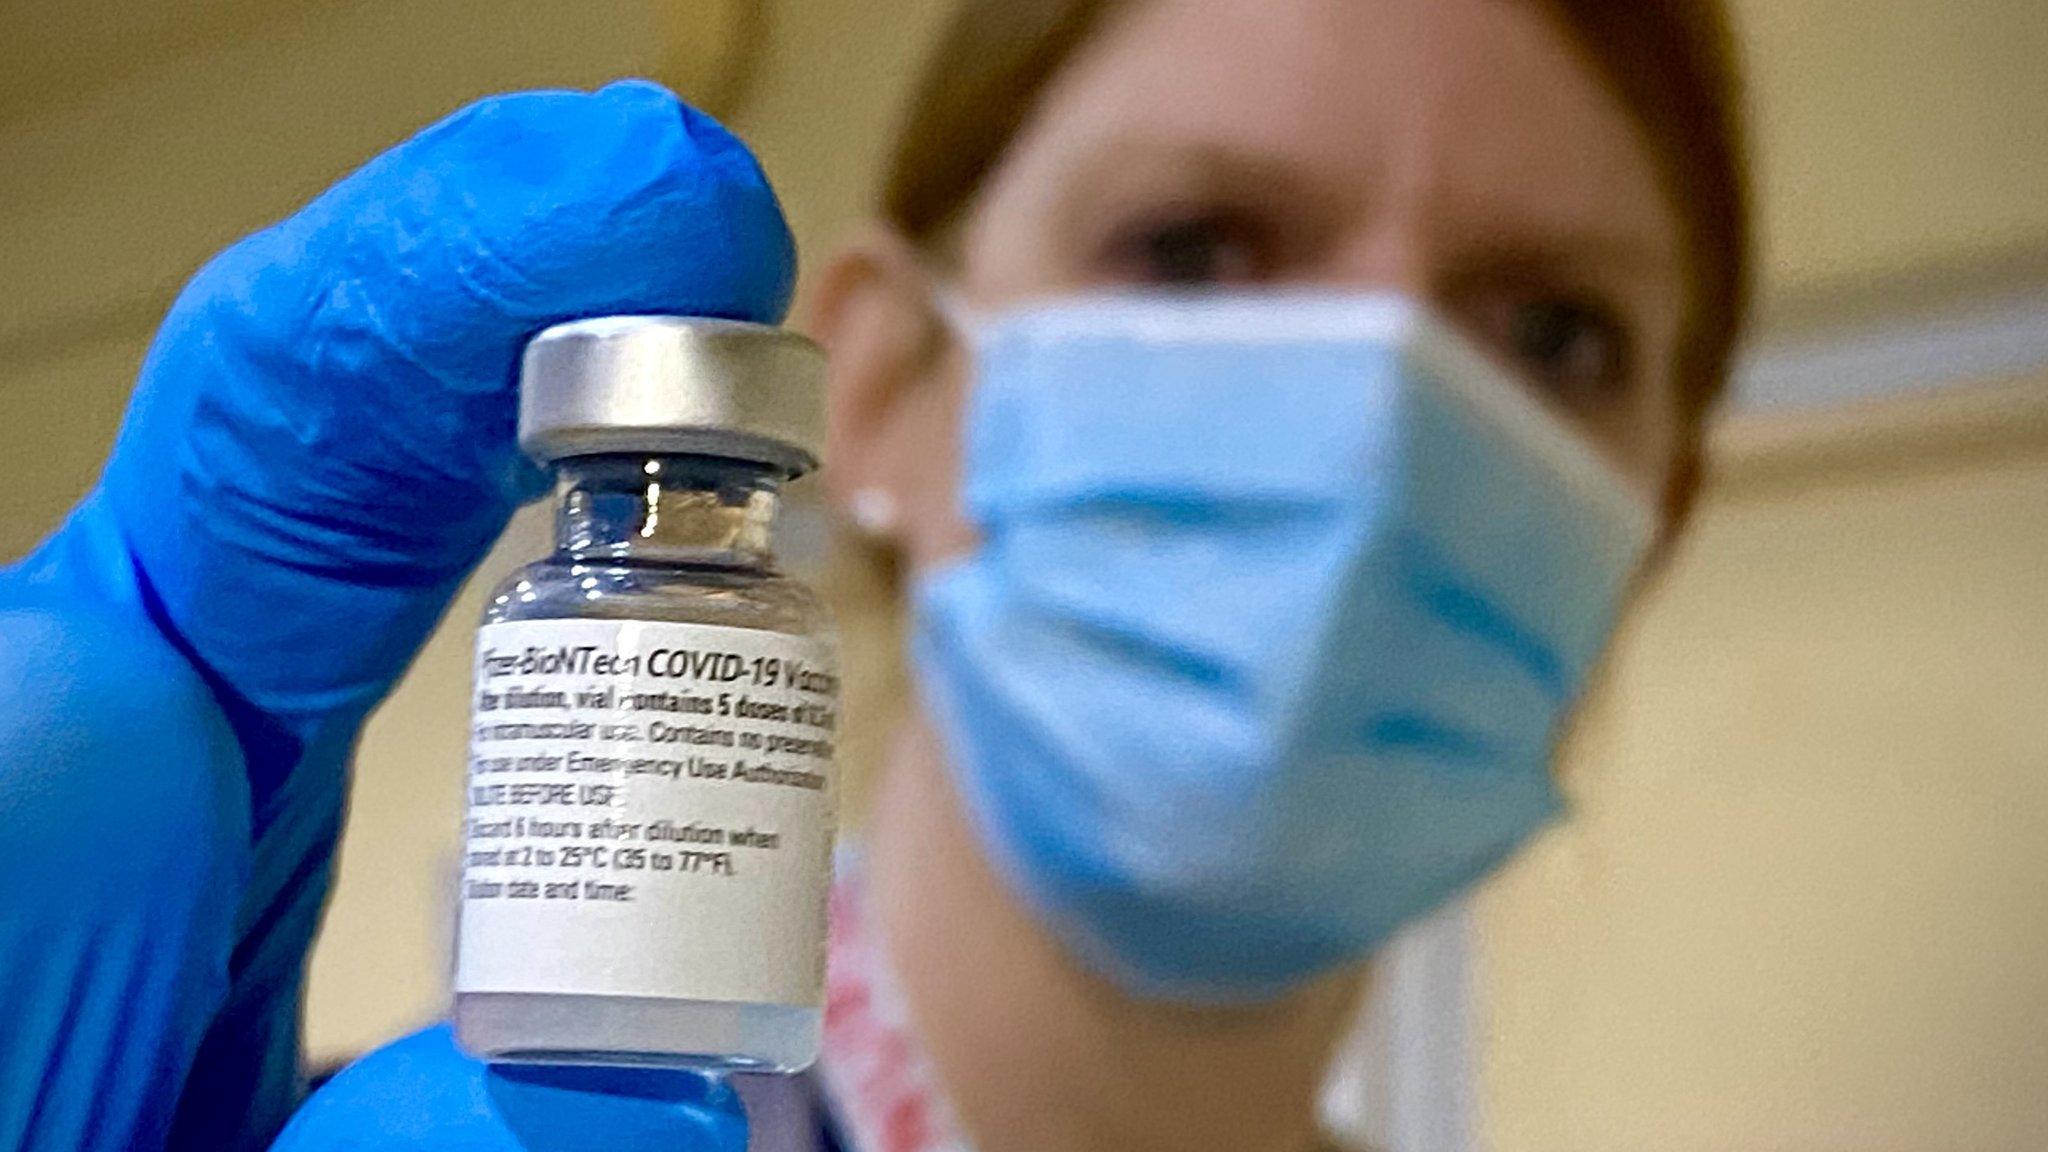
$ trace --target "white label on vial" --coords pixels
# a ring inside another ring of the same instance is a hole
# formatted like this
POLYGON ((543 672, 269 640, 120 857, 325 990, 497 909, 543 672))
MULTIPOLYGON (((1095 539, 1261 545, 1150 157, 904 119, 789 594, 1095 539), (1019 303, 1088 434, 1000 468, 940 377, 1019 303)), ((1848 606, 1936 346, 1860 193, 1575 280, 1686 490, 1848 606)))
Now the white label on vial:
POLYGON ((835 785, 832 766, 839 689, 832 651, 819 640, 751 629, 644 621, 569 619, 486 624, 478 638, 456 989, 461 992, 567 993, 815 1005, 821 1002, 835 785))

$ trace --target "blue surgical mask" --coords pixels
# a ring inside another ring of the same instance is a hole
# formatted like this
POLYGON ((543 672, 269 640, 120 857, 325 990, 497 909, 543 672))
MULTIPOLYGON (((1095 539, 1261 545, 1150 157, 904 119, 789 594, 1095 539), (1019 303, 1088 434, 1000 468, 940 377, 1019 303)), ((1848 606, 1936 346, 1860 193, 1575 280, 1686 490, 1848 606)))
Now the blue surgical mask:
POLYGON ((1000 870, 1081 958, 1138 994, 1213 1002, 1264 998, 1361 956, 1492 869, 1563 808, 1549 768, 1554 745, 1606 642, 1655 527, 1654 509, 1554 412, 1415 303, 1385 296, 1092 297, 1021 310, 972 325, 975 382, 966 432, 964 503, 982 538, 974 553, 922 576, 915 590, 915 663, 971 819, 1000 870))

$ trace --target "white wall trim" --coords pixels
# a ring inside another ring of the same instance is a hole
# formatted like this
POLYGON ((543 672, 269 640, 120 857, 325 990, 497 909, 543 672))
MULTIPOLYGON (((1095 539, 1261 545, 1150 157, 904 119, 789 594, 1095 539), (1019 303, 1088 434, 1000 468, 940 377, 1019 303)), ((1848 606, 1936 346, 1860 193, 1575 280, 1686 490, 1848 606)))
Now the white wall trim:
POLYGON ((1764 338, 1739 359, 1734 378, 1728 413, 1738 418, 1801 414, 1874 400, 1888 399, 2029 375, 2048 377, 2048 285, 2035 284, 1962 300, 1951 300, 1906 314, 1764 338))

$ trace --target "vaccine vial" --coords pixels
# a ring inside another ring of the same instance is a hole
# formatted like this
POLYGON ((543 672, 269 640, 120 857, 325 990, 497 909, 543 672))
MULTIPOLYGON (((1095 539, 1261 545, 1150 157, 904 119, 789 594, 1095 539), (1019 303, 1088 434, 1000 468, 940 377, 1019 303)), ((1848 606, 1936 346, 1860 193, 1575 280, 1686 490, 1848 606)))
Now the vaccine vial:
POLYGON ((676 1066, 716 1070, 797 1071, 814 1061, 820 1041, 827 898, 837 785, 832 765, 838 694, 835 642, 827 613, 813 592, 777 571, 770 540, 783 484, 815 468, 821 437, 824 357, 809 340, 770 326, 692 318, 630 315, 565 323, 535 336, 523 356, 518 437, 524 451, 555 474, 555 552, 509 577, 494 591, 477 640, 453 1017, 459 1045, 486 1061, 676 1066))

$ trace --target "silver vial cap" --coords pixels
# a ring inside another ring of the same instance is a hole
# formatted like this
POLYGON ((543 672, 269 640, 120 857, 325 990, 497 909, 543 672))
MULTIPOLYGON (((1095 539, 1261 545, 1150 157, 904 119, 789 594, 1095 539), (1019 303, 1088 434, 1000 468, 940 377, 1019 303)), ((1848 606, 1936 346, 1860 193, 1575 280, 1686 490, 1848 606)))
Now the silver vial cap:
POLYGON ((817 468, 823 443, 825 357, 811 340, 777 327, 737 321, 678 316, 634 315, 592 318, 553 326, 536 335, 526 346, 521 371, 518 434, 520 448, 543 464, 568 457, 610 453, 701 454, 758 462, 797 476, 817 468))

